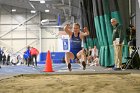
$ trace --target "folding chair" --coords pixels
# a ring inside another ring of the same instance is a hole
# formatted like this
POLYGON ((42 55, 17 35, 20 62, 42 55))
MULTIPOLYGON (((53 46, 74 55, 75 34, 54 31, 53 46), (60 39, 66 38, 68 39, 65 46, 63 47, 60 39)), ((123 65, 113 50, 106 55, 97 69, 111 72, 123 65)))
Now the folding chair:
POLYGON ((138 52, 138 49, 137 48, 133 48, 134 50, 132 52, 130 57, 128 57, 124 58, 128 60, 127 61, 125 65, 124 64, 124 69, 128 69, 128 67, 129 67, 133 68, 133 64, 132 63, 133 59, 138 52))

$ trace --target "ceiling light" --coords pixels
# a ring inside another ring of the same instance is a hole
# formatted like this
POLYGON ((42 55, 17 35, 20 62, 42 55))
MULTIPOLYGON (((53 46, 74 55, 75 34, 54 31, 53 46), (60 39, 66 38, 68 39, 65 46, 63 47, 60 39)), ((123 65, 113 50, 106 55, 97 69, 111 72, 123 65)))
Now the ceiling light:
POLYGON ((49 12, 51 10, 45 10, 45 12, 49 12))
POLYGON ((12 12, 16 12, 16 9, 12 9, 12 12))
POLYGON ((45 3, 45 0, 41 0, 40 3, 43 3, 41 4, 45 3))
POLYGON ((35 10, 31 10, 31 13, 36 13, 36 11, 35 10))

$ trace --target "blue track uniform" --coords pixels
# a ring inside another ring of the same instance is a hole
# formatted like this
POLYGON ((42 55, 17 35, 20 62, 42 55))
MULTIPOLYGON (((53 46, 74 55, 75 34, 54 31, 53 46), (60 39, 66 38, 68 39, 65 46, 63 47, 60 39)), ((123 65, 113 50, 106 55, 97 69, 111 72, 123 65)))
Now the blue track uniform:
POLYGON ((71 38, 70 41, 70 52, 72 52, 73 53, 75 57, 73 58, 76 58, 77 53, 82 49, 81 46, 82 39, 81 41, 79 34, 80 34, 79 32, 77 37, 74 36, 74 33, 73 33, 71 38))

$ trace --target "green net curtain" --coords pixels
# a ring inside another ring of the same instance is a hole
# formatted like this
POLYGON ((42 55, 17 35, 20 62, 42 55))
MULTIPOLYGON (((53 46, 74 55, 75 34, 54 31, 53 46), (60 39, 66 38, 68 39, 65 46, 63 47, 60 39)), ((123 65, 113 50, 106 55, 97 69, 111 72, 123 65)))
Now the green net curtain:
MULTIPOLYGON (((86 12, 83 12, 85 13, 89 13, 84 16, 83 17, 86 21, 88 24, 88 28, 90 25, 88 21, 89 21, 90 17, 93 23, 94 22, 92 25, 94 25, 96 33, 95 32, 94 38, 89 37, 85 39, 87 41, 83 43, 85 47, 91 46, 92 48, 95 45, 97 45, 100 52, 99 51, 100 64, 103 66, 113 66, 114 64, 114 49, 112 43, 112 27, 110 21, 111 18, 115 18, 117 19, 119 23, 124 25, 122 20, 120 16, 118 4, 118 1, 116 0, 84 0, 82 1, 87 1, 93 4, 85 3, 83 3, 83 6, 88 6, 88 8, 87 7, 81 8, 86 12), (90 14, 91 13, 87 12, 86 11, 91 7, 92 7, 92 11, 91 15, 95 16, 94 17, 94 18, 88 16, 86 16, 90 14), (87 20, 85 19, 89 19, 87 20), (87 5, 84 5, 85 4, 87 5)), ((123 62, 127 62, 126 61, 124 58, 128 56, 128 46, 125 41, 124 43, 123 50, 123 62)), ((90 29, 90 32, 94 31, 90 29)))

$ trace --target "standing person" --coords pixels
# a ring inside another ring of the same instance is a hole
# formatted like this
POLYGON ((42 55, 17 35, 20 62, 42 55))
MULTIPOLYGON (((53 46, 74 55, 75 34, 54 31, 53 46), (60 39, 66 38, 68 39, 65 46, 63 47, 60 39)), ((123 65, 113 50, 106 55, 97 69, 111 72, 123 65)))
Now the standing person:
POLYGON ((35 66, 37 66, 37 56, 39 53, 39 52, 36 48, 32 47, 31 48, 30 52, 31 56, 31 59, 33 63, 33 67, 34 65, 34 60, 35 62, 35 66))
POLYGON ((0 62, 2 62, 2 57, 3 51, 1 47, 0 48, 0 62))
MULTIPOLYGON (((2 61, 2 56, 3 52, 2 48, 0 46, 0 65, 2 61)), ((1 69, 1 65, 0 67, 1 69)))
POLYGON ((28 67, 30 63, 31 65, 31 57, 30 50, 30 46, 28 46, 26 51, 24 53, 24 57, 26 61, 26 65, 28 65, 28 67))
POLYGON ((7 64, 8 66, 10 63, 10 54, 7 54, 7 60, 6 58, 7 64))
POLYGON ((4 64, 5 66, 6 60, 6 56, 4 52, 2 55, 3 66, 4 64))
MULTIPOLYGON (((26 66, 28 63, 28 55, 26 54, 26 50, 23 55, 23 61, 24 59, 26 66)), ((28 66, 29 66, 29 65, 28 64, 28 66)))
POLYGON ((115 18, 112 18, 111 21, 111 23, 113 27, 113 36, 112 34, 113 39, 114 51, 114 60, 115 58, 114 62, 115 60, 115 65, 114 70, 121 70, 122 62, 122 50, 123 44, 124 34, 122 25, 119 24, 115 18))
MULTIPOLYGON (((65 60, 68 66, 69 71, 73 70, 71 68, 71 67, 70 59, 76 59, 77 58, 77 54, 81 49, 82 51, 81 44, 82 40, 84 37, 85 36, 89 35, 89 30, 88 32, 87 26, 86 28, 85 26, 83 31, 85 32, 80 32, 80 25, 78 23, 74 23, 73 29, 73 33, 71 30, 70 24, 68 24, 64 27, 64 31, 69 35, 70 39, 70 52, 66 52, 65 55, 65 60)), ((85 71, 86 65, 85 60, 82 61, 83 68, 85 71)), ((83 52, 82 54, 84 54, 83 52)), ((86 56, 85 57, 86 59, 86 56)))

